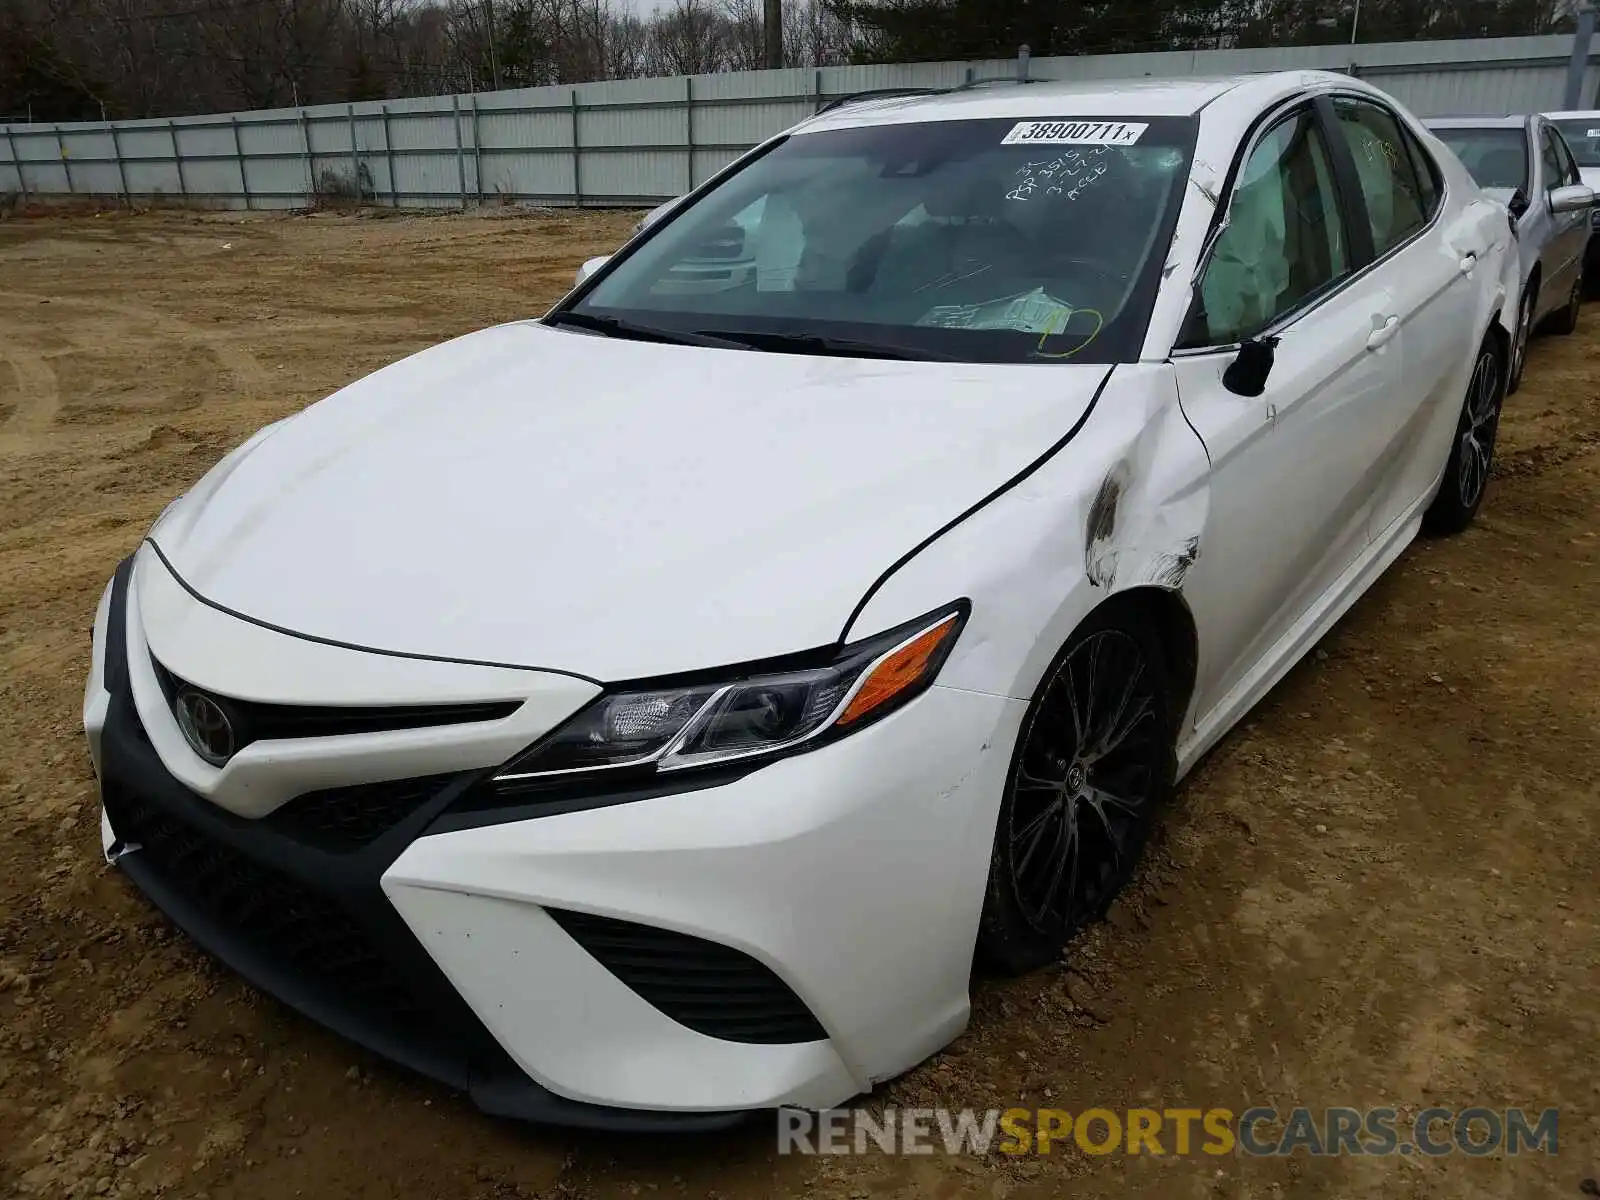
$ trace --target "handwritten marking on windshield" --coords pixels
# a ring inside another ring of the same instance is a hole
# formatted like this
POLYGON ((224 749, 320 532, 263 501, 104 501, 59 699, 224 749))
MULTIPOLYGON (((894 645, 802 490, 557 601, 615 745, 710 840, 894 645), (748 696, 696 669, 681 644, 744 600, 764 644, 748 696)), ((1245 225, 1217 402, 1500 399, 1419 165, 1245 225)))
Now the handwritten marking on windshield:
POLYGON ((1108 164, 1102 160, 1109 147, 1101 146, 1088 151, 1071 150, 1049 159, 1029 162, 1015 172, 1021 181, 1006 195, 1006 199, 1016 201, 1028 200, 1038 196, 1048 197, 1063 195, 1069 200, 1075 200, 1083 190, 1107 173, 1108 164))

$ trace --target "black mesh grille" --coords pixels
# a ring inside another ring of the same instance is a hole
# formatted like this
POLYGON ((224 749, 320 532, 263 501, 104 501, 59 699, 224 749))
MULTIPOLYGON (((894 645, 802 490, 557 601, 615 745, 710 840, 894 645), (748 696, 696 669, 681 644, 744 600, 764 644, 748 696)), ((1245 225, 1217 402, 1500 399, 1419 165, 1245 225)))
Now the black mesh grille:
POLYGON ((122 842, 141 847, 139 851, 169 885, 286 968, 393 1027, 414 1026, 421 1022, 418 1000, 352 918, 337 902, 307 889, 285 875, 253 861, 121 789, 104 785, 101 792, 113 827, 122 842))
POLYGON ((181 691, 197 691, 217 703, 227 714, 235 732, 235 751, 254 741, 390 731, 499 720, 516 711, 520 701, 504 701, 446 704, 379 706, 309 706, 270 704, 222 696, 194 686, 151 659, 170 706, 181 691))
POLYGON ((592 956, 650 1004, 688 1028, 722 1040, 752 1044, 793 1044, 826 1039, 826 1032, 801 1000, 764 964, 738 950, 679 933, 588 914, 550 908, 550 916, 592 956))
POLYGON ((264 820, 267 826, 301 843, 339 854, 358 851, 412 814, 450 782, 453 776, 435 776, 359 785, 306 793, 286 803, 264 820))

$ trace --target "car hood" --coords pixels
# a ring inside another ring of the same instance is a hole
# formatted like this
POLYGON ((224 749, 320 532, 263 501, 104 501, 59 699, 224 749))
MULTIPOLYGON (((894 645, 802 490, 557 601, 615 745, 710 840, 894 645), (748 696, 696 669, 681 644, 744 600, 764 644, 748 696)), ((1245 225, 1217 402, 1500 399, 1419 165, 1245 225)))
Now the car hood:
POLYGON ((1042 456, 1084 416, 1111 368, 1088 364, 950 365, 746 352, 629 342, 520 322, 470 334, 391 365, 264 431, 226 458, 159 520, 150 538, 193 593, 234 613, 297 633, 383 651, 561 670, 612 681, 736 663, 832 644, 870 585, 900 557, 1042 456))

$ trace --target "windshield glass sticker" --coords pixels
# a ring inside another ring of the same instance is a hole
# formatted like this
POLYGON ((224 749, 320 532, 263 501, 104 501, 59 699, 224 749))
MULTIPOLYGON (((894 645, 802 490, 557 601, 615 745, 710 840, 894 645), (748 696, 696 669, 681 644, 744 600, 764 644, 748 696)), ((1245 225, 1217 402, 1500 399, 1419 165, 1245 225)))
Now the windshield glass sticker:
POLYGON ((1149 125, 1143 123, 1079 121, 1024 121, 1016 124, 1001 141, 1003 145, 1022 144, 1126 146, 1136 144, 1149 125))

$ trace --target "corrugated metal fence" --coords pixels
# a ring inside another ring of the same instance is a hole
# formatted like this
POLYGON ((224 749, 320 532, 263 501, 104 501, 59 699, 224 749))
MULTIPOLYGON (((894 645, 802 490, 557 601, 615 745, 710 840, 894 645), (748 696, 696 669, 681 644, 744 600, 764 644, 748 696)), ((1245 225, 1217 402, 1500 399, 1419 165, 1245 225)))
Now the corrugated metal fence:
MULTIPOLYGON (((802 119, 830 98, 871 88, 953 86, 969 80, 1016 76, 1017 60, 768 71, 624 81, 158 120, 61 124, 16 123, 0 126, 0 191, 31 197, 68 195, 173 200, 249 209, 298 208, 339 199, 406 207, 456 207, 488 202, 605 206, 648 205, 680 194, 759 141, 802 119)), ((1545 37, 1033 59, 1026 67, 1033 78, 1068 79, 1178 76, 1310 67, 1347 71, 1378 84, 1421 115, 1505 113, 1555 108, 1562 100, 1571 38, 1545 37)), ((1600 82, 1600 55, 1588 67, 1583 95, 1593 97, 1600 82)))

